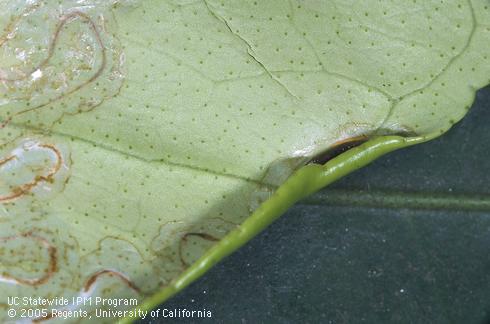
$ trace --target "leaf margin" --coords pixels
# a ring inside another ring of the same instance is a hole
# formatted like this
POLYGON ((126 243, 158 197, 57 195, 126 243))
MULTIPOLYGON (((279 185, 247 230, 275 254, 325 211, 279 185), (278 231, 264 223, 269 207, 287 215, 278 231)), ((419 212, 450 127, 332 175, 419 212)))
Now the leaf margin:
MULTIPOLYGON (((396 150, 408 147, 431 140, 443 134, 434 133, 423 136, 410 137, 394 136, 378 136, 364 143, 341 154, 323 165, 309 164, 298 169, 264 202, 238 227, 224 237, 168 285, 144 300, 142 304, 135 308, 136 314, 138 310, 149 311, 155 308, 179 292, 202 276, 216 264, 252 239, 287 211, 295 203, 347 175, 369 164, 380 157, 396 150)), ((128 317, 117 321, 122 324, 131 323, 137 319, 128 317)))

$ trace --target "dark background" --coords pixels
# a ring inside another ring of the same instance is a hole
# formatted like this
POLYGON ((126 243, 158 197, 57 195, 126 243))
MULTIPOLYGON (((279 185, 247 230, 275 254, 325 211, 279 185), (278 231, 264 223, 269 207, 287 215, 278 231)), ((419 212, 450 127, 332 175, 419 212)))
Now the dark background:
POLYGON ((467 117, 444 136, 431 142, 392 153, 347 177, 293 207, 275 223, 240 250, 224 260, 199 280, 161 307, 169 308, 205 309, 213 311, 212 319, 165 320, 171 323, 428 323, 490 323, 490 164, 487 160, 490 156, 490 87, 478 92, 475 104, 467 117))

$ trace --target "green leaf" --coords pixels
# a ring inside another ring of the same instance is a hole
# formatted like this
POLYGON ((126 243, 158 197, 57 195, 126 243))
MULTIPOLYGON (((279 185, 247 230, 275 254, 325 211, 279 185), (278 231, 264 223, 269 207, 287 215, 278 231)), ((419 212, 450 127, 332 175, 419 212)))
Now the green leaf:
MULTIPOLYGON (((135 298, 143 309, 153 307, 180 290, 228 254, 240 247, 298 200, 391 151, 438 137, 464 116, 474 98, 475 91, 490 82, 490 4, 487 0, 406 2, 342 1, 98 1, 28 2, 17 0, 0 3, 0 50, 0 232, 0 296, 67 297, 135 298), (350 139, 363 139, 364 143, 320 165, 307 162, 350 139)), ((113 305, 58 305, 57 310, 82 310, 94 315, 95 309, 113 309, 113 305)), ((0 319, 6 319, 7 313, 1 310, 0 319)))

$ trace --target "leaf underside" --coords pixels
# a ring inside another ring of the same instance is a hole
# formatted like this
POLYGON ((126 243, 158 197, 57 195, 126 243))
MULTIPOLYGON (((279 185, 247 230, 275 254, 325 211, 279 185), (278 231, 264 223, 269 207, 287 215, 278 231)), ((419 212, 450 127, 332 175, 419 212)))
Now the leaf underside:
MULTIPOLYGON (((281 212, 281 208, 307 194, 288 189, 298 181, 280 186, 308 161, 341 142, 362 136, 376 141, 360 147, 348 157, 331 160, 320 172, 356 161, 346 173, 380 155, 367 152, 385 144, 384 152, 441 135, 468 111, 476 90, 490 83, 490 4, 489 0, 421 1, 216 1, 210 0, 190 1, 83 1, 42 1, 0 0, 0 179, 0 301, 9 296, 79 296, 132 297, 141 301, 166 287, 174 288, 152 299, 151 305, 163 300, 201 274, 190 275, 194 263, 214 246, 215 257, 210 265, 240 245, 281 212), (228 250, 220 255, 219 243, 232 230, 235 234, 224 240, 228 250), (380 135, 405 134, 404 139, 385 138, 380 135), (286 194, 274 202, 279 186, 286 194), (253 213, 258 216, 241 225, 253 213), (236 243, 248 227, 253 228, 236 243)), ((314 182, 318 173, 294 175, 307 185, 314 182)), ((0 321, 6 319, 5 307, 0 309, 0 321)), ((312 192, 328 182, 312 184, 312 192)), ((94 312, 94 306, 75 306, 94 312)))

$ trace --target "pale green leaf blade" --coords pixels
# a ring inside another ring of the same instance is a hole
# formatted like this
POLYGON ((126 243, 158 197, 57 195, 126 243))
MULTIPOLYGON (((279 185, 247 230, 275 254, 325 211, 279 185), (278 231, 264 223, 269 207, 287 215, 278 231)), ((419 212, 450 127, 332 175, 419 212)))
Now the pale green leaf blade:
MULTIPOLYGON (((490 12, 488 0, 456 1, 442 5, 439 1, 410 2, 332 1, 102 1, 92 0, 80 5, 77 1, 47 2, 1 1, 0 24, 5 27, 0 39, 0 154, 1 280, 1 296, 75 297, 80 296, 131 297, 141 301, 159 291, 144 307, 155 305, 188 284, 221 258, 246 242, 297 200, 390 151, 437 137, 465 114, 477 89, 490 82, 490 12), (360 136, 370 140, 321 166, 304 164, 336 143, 360 136)), ((93 314, 95 309, 112 307, 97 305, 60 305, 57 309, 81 309, 93 314)))

